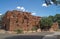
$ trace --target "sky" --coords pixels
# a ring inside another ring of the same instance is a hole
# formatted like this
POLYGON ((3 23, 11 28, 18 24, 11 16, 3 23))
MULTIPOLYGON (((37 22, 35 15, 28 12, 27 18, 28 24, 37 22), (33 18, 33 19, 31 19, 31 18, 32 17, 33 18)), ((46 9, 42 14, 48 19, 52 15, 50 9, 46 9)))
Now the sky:
POLYGON ((10 10, 20 10, 30 12, 33 14, 31 15, 42 16, 47 16, 51 15, 60 14, 60 7, 59 7, 55 5, 51 2, 53 5, 47 6, 46 5, 44 2, 44 0, 0 0, 0 15, 3 14, 5 14, 8 10, 12 11, 10 10))

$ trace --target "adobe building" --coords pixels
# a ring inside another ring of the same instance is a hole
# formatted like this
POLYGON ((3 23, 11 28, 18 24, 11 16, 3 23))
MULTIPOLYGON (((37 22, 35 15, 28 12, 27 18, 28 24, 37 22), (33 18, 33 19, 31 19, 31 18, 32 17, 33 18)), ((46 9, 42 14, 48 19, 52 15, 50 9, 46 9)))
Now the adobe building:
POLYGON ((31 30, 34 26, 38 28, 40 27, 39 20, 40 22, 41 17, 31 15, 31 13, 29 12, 25 12, 14 10, 12 11, 7 11, 3 18, 3 23, 2 24, 5 30, 11 31, 19 29, 25 30, 28 31, 26 30, 31 30))

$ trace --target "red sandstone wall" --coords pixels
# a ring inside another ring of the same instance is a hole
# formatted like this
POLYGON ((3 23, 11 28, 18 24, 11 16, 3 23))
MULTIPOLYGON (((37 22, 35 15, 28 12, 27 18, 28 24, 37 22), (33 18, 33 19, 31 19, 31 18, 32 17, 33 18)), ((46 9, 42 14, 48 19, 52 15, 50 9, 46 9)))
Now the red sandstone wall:
POLYGON ((7 26, 5 28, 8 30, 12 30, 21 29, 22 28, 24 30, 31 30, 33 26, 36 26, 36 24, 39 28, 39 25, 40 17, 31 15, 31 13, 27 12, 18 11, 14 10, 15 11, 10 11, 6 12, 5 16, 3 18, 3 26, 7 26))

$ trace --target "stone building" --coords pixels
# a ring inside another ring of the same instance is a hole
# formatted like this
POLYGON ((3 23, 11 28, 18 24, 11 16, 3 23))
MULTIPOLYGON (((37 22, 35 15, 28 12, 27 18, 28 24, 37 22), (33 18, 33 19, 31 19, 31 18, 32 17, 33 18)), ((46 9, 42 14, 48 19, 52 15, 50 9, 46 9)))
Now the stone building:
POLYGON ((7 11, 3 18, 3 23, 2 24, 5 30, 7 30, 11 31, 19 29, 25 30, 28 31, 26 30, 31 30, 34 26, 38 28, 39 28, 39 24, 40 26, 39 22, 41 17, 37 16, 30 15, 32 14, 29 12, 25 12, 14 10, 12 11, 7 11))

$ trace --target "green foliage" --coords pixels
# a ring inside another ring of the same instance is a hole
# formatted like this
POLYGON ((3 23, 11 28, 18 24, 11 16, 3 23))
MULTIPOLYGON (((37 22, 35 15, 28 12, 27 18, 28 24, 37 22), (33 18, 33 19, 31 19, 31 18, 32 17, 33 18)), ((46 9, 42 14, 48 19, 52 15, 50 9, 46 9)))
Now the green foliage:
POLYGON ((55 0, 50 0, 55 4, 57 4, 57 1, 55 0))
POLYGON ((50 16, 47 18, 50 18, 53 22, 54 20, 54 16, 50 16))
POLYGON ((47 5, 51 5, 51 1, 54 3, 52 4, 59 5, 60 4, 60 0, 45 0, 45 2, 47 5))
POLYGON ((60 20, 60 14, 56 14, 54 17, 57 19, 55 20, 60 20))
POLYGON ((40 22, 40 26, 41 28, 44 27, 51 27, 53 23, 52 19, 47 17, 43 18, 42 18, 40 22))
POLYGON ((57 21, 60 26, 60 20, 57 20, 57 21))
POLYGON ((22 29, 18 29, 14 31, 18 33, 16 34, 22 33, 24 31, 22 29))
POLYGON ((60 14, 56 14, 55 17, 56 18, 58 19, 56 20, 60 20, 60 14))
POLYGON ((3 15, 0 15, 0 22, 2 19, 1 20, 2 16, 3 15))
POLYGON ((0 21, 2 21, 2 19, 4 15, 5 14, 1 15, 0 16, 0 21))
POLYGON ((34 31, 38 30, 37 29, 36 25, 35 27, 34 25, 31 30, 34 31))
POLYGON ((41 22, 40 20, 40 25, 41 29, 43 26, 44 28, 47 27, 51 27, 53 23, 54 22, 58 22, 60 28, 60 14, 57 14, 54 16, 42 17, 41 22))
POLYGON ((51 26, 53 22, 52 23, 52 19, 48 18, 42 18, 41 20, 41 24, 44 26, 51 26))
POLYGON ((60 26, 60 14, 57 14, 53 17, 55 17, 57 22, 58 22, 59 26, 60 26))

